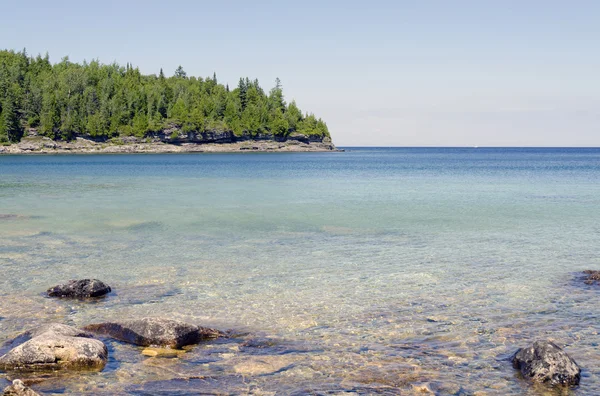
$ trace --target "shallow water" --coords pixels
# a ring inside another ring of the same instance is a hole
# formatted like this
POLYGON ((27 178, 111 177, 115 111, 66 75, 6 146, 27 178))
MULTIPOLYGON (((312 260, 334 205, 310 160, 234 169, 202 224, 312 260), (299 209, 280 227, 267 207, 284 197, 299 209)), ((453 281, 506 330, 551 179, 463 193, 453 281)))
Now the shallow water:
POLYGON ((107 340, 111 358, 104 372, 42 380, 33 387, 47 393, 108 394, 342 394, 411 394, 425 387, 438 395, 600 394, 599 314, 600 286, 582 285, 577 273, 588 268, 600 269, 600 149, 351 149, 344 153, 48 156, 0 156, 0 343, 30 327, 54 321, 80 326, 93 322, 150 315, 165 316, 231 331, 231 338, 197 346, 175 359, 143 357, 139 348, 107 340), (524 382, 506 360, 512 352, 538 338, 551 338, 566 349, 584 369, 580 387, 557 392, 524 382), (109 297, 93 303, 52 300, 42 294, 48 287, 71 278, 101 278, 115 289, 109 297))

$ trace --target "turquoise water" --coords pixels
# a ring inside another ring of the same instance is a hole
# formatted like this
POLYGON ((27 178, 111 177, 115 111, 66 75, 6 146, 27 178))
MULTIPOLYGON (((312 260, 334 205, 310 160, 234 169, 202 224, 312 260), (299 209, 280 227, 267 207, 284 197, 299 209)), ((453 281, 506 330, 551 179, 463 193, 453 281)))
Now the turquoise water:
POLYGON ((600 268, 600 149, 349 149, 343 153, 44 156, 0 156, 0 343, 37 324, 55 321, 80 326, 93 322, 148 315, 165 316, 232 331, 232 338, 197 346, 175 359, 145 357, 138 348, 107 340, 111 358, 104 372, 42 381, 36 389, 51 393, 106 394, 197 394, 202 393, 311 394, 410 394, 424 387, 439 395, 600 394, 599 288, 580 283, 578 271, 600 268), (561 393, 523 381, 507 360, 511 353, 538 338, 551 338, 564 347, 584 369, 580 387, 561 393), (71 278, 101 278, 116 290, 108 298, 92 304, 45 299, 43 293, 48 287, 71 278))

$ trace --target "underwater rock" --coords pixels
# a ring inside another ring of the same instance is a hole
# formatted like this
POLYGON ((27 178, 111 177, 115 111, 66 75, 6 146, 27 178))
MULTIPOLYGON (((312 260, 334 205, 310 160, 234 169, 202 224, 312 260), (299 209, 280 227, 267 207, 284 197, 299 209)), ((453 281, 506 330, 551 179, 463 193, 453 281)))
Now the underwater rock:
POLYGON ((15 379, 12 384, 4 389, 2 396, 40 396, 40 394, 34 391, 30 388, 25 385, 20 379, 15 379))
POLYGON ((19 215, 13 214, 1 214, 0 212, 0 220, 7 220, 16 219, 20 217, 19 215))
POLYGON ((0 369, 8 371, 19 371, 58 370, 62 369, 75 370, 102 370, 106 364, 108 353, 106 346, 100 341, 92 338, 92 335, 70 326, 59 324, 51 324, 34 329, 22 334, 13 340, 10 344, 13 348, 7 353, 0 357, 0 369))
POLYGON ((111 287, 99 280, 95 279, 83 279, 81 280, 71 280, 67 283, 58 285, 47 290, 48 296, 52 297, 75 298, 80 298, 99 297, 107 294, 111 291, 111 287))
POLYGON ((600 283, 600 271, 594 270, 587 270, 583 271, 583 273, 588 275, 583 282, 589 285, 595 284, 596 282, 600 283))
POLYGON ((284 371, 292 367, 300 359, 296 356, 290 355, 277 355, 273 356, 252 356, 234 359, 235 364, 233 366, 234 373, 245 375, 252 375, 250 376, 273 374, 284 371))
POLYGON ((142 355, 151 357, 172 358, 176 358, 182 356, 187 351, 183 350, 179 350, 168 348, 154 348, 150 347, 142 350, 142 355))
POLYGON ((581 374, 581 370, 575 361, 564 351, 552 342, 539 340, 534 342, 533 346, 518 350, 513 356, 511 360, 514 368, 519 369, 524 377, 536 382, 545 382, 554 385, 575 385, 579 384, 581 374))
POLYGON ((216 338, 226 336, 223 332, 213 329, 201 327, 170 319, 146 317, 141 319, 125 321, 118 323, 109 322, 85 326, 84 329, 95 333, 107 335, 118 340, 129 343, 142 346, 164 346, 178 349, 186 345, 190 345, 198 343, 203 340, 216 338))

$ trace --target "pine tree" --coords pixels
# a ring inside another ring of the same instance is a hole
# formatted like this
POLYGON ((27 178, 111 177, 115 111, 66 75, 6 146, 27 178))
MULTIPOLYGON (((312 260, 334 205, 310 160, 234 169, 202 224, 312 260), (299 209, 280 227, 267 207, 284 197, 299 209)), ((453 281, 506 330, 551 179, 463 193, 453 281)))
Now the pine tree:
POLYGON ((16 105, 16 98, 12 89, 9 88, 2 103, 2 111, 0 121, 0 140, 3 140, 12 142, 16 142, 20 140, 23 134, 23 128, 21 124, 19 114, 16 105))

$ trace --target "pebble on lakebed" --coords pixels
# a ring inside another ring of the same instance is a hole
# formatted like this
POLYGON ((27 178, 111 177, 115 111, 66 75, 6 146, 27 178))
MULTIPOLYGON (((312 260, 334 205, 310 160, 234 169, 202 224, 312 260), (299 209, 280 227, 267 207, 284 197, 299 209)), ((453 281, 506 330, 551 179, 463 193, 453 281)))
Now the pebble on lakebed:
POLYGON ((514 368, 519 369, 524 377, 536 382, 548 383, 552 385, 578 385, 581 377, 581 371, 578 365, 570 356, 554 343, 550 341, 538 340, 531 347, 519 349, 511 359, 514 368))
POLYGON ((141 319, 118 322, 109 322, 89 325, 84 327, 85 330, 99 334, 106 335, 121 341, 141 346, 159 346, 179 349, 187 345, 196 344, 204 340, 224 337, 226 334, 218 330, 196 326, 175 320, 160 318, 147 317, 141 319))
POLYGON ((68 283, 55 286, 47 290, 48 297, 75 298, 80 298, 101 297, 111 292, 112 288, 100 280, 94 279, 84 279, 80 280, 70 280, 68 283))

